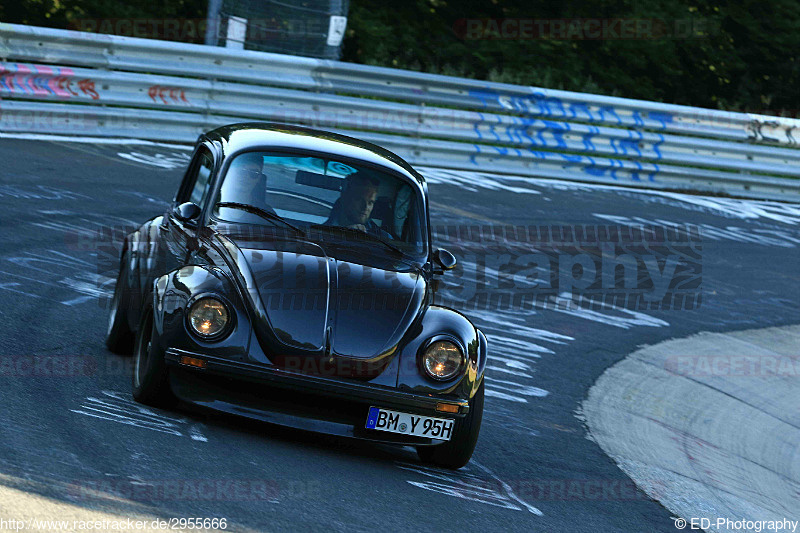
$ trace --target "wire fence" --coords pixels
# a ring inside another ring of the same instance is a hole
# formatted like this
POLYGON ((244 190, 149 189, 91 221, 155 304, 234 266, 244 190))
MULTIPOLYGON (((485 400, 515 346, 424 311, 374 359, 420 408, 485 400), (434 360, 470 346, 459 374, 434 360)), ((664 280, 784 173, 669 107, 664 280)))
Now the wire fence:
POLYGON ((216 33, 213 37, 214 42, 228 47, 327 59, 339 59, 349 5, 349 0, 306 0, 301 3, 275 0, 222 0, 215 25, 216 33))

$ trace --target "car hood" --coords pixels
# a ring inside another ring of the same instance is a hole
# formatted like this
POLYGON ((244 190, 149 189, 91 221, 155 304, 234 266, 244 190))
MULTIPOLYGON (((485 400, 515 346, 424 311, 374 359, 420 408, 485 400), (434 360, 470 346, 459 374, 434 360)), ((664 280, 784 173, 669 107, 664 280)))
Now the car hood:
POLYGON ((396 264, 368 265, 347 253, 346 258, 315 243, 299 241, 264 243, 238 242, 233 238, 243 259, 238 265, 240 272, 253 286, 249 287, 253 304, 261 308, 253 325, 266 355, 297 354, 320 355, 365 360, 373 359, 392 350, 400 341, 414 320, 424 301, 427 284, 417 269, 396 264))

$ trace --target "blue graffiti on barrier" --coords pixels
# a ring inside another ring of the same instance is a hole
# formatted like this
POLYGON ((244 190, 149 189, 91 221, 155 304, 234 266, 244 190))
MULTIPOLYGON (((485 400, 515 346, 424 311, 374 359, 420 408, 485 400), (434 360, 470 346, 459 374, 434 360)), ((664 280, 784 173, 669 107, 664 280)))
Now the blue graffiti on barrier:
MULTIPOLYGON (((564 168, 579 166, 582 172, 599 177, 609 177, 614 180, 620 179, 619 171, 629 174, 632 181, 641 181, 644 173, 651 182, 660 171, 659 165, 654 163, 643 164, 637 159, 645 157, 660 160, 664 157, 660 149, 666 138, 660 133, 649 134, 658 136, 652 146, 652 154, 643 152, 645 137, 642 128, 665 129, 674 121, 670 113, 632 109, 628 118, 623 118, 614 106, 606 105, 591 106, 586 102, 569 102, 536 89, 526 95, 503 94, 490 89, 469 91, 469 96, 478 100, 482 108, 489 109, 515 111, 528 116, 510 117, 511 123, 504 122, 502 116, 494 115, 494 121, 489 121, 482 113, 478 113, 479 119, 473 126, 479 140, 485 139, 479 129, 485 125, 497 142, 504 142, 496 128, 505 126, 505 135, 510 143, 524 145, 528 153, 541 160, 552 160, 555 156, 565 162, 564 168), (599 127, 590 123, 599 123, 629 127, 626 131, 628 138, 616 139, 610 136, 609 145, 614 154, 632 158, 628 160, 611 158, 597 160, 589 156, 585 156, 539 151, 535 147, 581 150, 581 143, 583 151, 610 153, 608 148, 599 148, 594 138, 603 135, 599 127), (554 120, 558 118, 589 122, 588 131, 579 128, 581 142, 569 143, 567 137, 572 130, 571 124, 554 120), (541 126, 535 127, 537 120, 541 120, 541 126), (552 134, 552 141, 544 136, 552 134)), ((473 164, 478 165, 475 155, 481 154, 481 146, 474 144, 475 151, 470 158, 473 164)), ((491 146, 500 155, 509 155, 509 148, 491 146)), ((519 149, 513 148, 511 153, 522 154, 519 149)))

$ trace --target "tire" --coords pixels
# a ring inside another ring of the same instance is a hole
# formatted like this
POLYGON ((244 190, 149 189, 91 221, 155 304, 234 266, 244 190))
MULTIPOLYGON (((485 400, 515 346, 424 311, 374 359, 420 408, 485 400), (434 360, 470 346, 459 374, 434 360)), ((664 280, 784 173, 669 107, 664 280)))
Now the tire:
POLYGON ((118 276, 115 286, 109 314, 107 331, 105 343, 108 349, 113 353, 120 355, 132 355, 134 346, 135 336, 129 326, 128 315, 129 311, 130 293, 127 285, 128 269, 128 252, 126 251, 122 257, 118 276))
POLYGON ((450 469, 458 469, 466 465, 469 461, 477 443, 482 419, 484 402, 484 382, 482 382, 474 397, 469 402, 470 410, 464 418, 456 420, 452 439, 444 444, 432 446, 417 446, 417 454, 423 462, 450 469))
POLYGON ((168 370, 163 355, 158 349, 153 346, 152 339, 154 330, 152 309, 147 306, 141 321, 134 348, 134 365, 132 379, 132 391, 134 399, 138 402, 155 407, 170 407, 176 402, 169 385, 168 370))

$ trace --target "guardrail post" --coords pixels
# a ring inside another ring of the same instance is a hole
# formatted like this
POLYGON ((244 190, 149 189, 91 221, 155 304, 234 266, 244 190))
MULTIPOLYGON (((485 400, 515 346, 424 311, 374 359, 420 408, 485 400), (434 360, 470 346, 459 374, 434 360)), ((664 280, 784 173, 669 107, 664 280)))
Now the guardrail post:
POLYGON ((207 26, 205 36, 205 45, 218 46, 220 25, 221 25, 220 15, 222 0, 208 0, 207 26))

